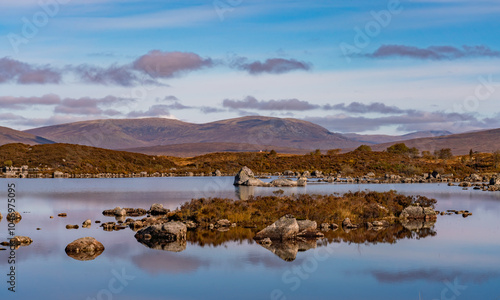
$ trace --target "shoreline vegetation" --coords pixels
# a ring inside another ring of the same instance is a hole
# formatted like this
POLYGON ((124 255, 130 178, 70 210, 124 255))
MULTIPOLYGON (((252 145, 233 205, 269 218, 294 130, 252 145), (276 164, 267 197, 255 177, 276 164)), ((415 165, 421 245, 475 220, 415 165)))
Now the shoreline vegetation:
POLYGON ((475 153, 471 150, 469 155, 453 156, 449 149, 442 149, 432 154, 426 151, 421 153, 415 148, 408 148, 402 143, 391 146, 382 152, 371 151, 370 147, 364 145, 353 151, 341 154, 339 148, 326 151, 317 150, 305 155, 278 154, 273 150, 262 152, 214 153, 188 158, 156 156, 69 144, 51 144, 43 145, 7 144, 0 147, 0 177, 7 178, 115 178, 197 176, 233 176, 244 166, 257 171, 257 177, 281 176, 317 178, 332 182, 342 178, 348 182, 356 182, 365 181, 373 183, 392 182, 451 182, 468 181, 473 182, 488 181, 500 171, 500 153, 475 153))

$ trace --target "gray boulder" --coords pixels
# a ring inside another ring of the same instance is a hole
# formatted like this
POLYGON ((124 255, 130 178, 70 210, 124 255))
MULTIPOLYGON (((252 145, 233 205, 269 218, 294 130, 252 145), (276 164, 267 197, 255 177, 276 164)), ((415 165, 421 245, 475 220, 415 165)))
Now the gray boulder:
POLYGON ((272 240, 281 240, 281 241, 285 240, 294 239, 299 232, 299 226, 296 220, 293 216, 289 215, 285 215, 275 222, 257 233, 254 239, 258 240, 266 238, 270 238, 272 240))
POLYGON ((297 220, 297 223, 299 227, 299 230, 300 232, 306 230, 316 230, 317 228, 317 223, 316 221, 306 220, 297 220))
POLYGON ((277 187, 292 187, 297 186, 297 181, 295 181, 288 179, 276 179, 271 182, 271 185, 277 187))
POLYGON ((342 223, 343 228, 352 229, 356 228, 359 226, 352 224, 351 220, 349 218, 345 218, 342 223))
POLYGON ((235 176, 234 185, 241 185, 250 179, 255 178, 255 176, 253 172, 248 167, 244 166, 235 176))
POLYGON ((430 207, 423 207, 416 205, 418 206, 410 206, 404 209, 400 215, 401 220, 402 219, 408 219, 425 220, 429 220, 436 219, 436 212, 430 207))
POLYGON ((180 222, 169 222, 164 224, 154 225, 150 226, 139 231, 135 235, 136 239, 144 239, 148 236, 150 236, 150 239, 159 239, 166 242, 172 242, 182 240, 186 240, 187 228, 185 224, 180 222))
POLYGON ((164 208, 162 204, 154 203, 156 204, 151 205, 150 209, 148 212, 149 214, 154 215, 164 215, 170 212, 170 210, 165 208, 164 208))

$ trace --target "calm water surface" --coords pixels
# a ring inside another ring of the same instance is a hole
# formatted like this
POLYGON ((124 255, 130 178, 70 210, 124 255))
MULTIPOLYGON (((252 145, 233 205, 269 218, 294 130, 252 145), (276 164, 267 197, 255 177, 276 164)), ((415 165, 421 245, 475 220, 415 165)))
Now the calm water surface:
POLYGON ((86 219, 109 221, 115 220, 101 215, 102 210, 117 206, 147 208, 154 203, 160 203, 171 209, 192 198, 215 197, 245 198, 251 195, 269 195, 278 188, 248 188, 236 189, 232 185, 233 178, 225 177, 188 178, 84 179, 0 179, 0 211, 5 217, 0 223, 0 240, 5 241, 8 237, 6 216, 7 206, 7 183, 15 183, 17 192, 17 208, 23 215, 22 221, 16 225, 16 234, 28 236, 34 240, 33 244, 16 250, 16 293, 8 292, 7 275, 9 271, 8 251, 0 251, 0 299, 247 299, 493 299, 500 299, 500 193, 465 190, 440 184, 355 185, 351 184, 313 184, 300 188, 283 188, 287 194, 298 193, 338 193, 368 189, 378 191, 396 190, 405 194, 418 194, 436 198, 438 210, 454 209, 471 211, 474 215, 465 219, 458 215, 439 217, 434 228, 436 235, 418 239, 402 239, 393 244, 319 243, 318 248, 299 253, 294 261, 287 262, 252 241, 229 242, 216 246, 201 246, 188 242, 186 250, 178 253, 151 249, 137 242, 131 230, 107 232, 94 224, 90 229, 66 230, 66 224, 80 224, 86 219), (68 243, 85 236, 92 236, 104 244, 106 250, 93 261, 78 261, 66 256, 64 249, 68 243), (69 213, 67 218, 48 218, 61 212, 69 213))

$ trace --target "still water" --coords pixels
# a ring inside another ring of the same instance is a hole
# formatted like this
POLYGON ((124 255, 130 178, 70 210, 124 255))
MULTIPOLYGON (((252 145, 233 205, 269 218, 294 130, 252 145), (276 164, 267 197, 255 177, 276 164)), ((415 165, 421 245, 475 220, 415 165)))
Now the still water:
POLYGON ((438 199, 436 210, 454 209, 471 211, 473 215, 467 218, 457 215, 439 217, 433 229, 435 235, 417 239, 401 239, 392 244, 385 243, 319 242, 317 248, 298 253, 295 260, 287 262, 251 240, 236 240, 214 245, 188 242, 186 249, 180 253, 150 249, 139 243, 130 229, 108 232, 94 224, 89 229, 67 230, 66 224, 81 224, 86 219, 114 222, 114 218, 102 216, 102 211, 116 206, 149 208, 152 203, 161 203, 172 210, 191 198, 210 197, 246 198, 250 195, 268 195, 278 188, 236 188, 232 186, 233 177, 193 177, 186 178, 80 179, 0 179, 0 212, 5 216, 0 223, 0 241, 6 241, 8 236, 8 224, 6 220, 8 183, 16 183, 16 207, 24 218, 15 227, 15 234, 32 237, 34 243, 15 251, 15 293, 8 291, 9 251, 0 251, 0 299, 259 299, 500 299, 500 192, 487 192, 450 187, 443 184, 396 184, 392 185, 314 184, 297 188, 283 188, 287 194, 297 193, 326 194, 362 190, 386 191, 391 189, 410 195, 418 194, 438 199), (64 250, 67 244, 76 239, 87 236, 94 237, 106 247, 102 255, 91 261, 79 261, 67 256, 64 250), (56 217, 61 211, 69 215, 65 218, 56 217))

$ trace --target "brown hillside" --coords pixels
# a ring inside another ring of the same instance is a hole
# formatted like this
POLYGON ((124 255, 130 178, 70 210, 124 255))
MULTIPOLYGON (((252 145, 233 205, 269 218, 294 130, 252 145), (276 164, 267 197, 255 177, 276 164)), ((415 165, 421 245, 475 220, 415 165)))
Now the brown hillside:
MULTIPOLYGON (((470 149, 480 152, 491 153, 500 149, 500 129, 489 130, 457 134, 439 137, 414 139, 401 141, 405 143, 408 147, 415 147, 422 151, 431 151, 431 153, 435 150, 446 148, 451 148, 453 155, 465 155, 469 153, 470 149)), ((396 143, 395 141, 391 143, 386 143, 372 146, 373 149, 379 151, 384 150, 388 147, 396 143)))
POLYGON ((42 144, 49 144, 54 142, 46 139, 39 136, 36 136, 32 134, 20 131, 5 127, 0 127, 0 145, 3 145, 11 143, 21 143, 33 145, 42 144))
POLYGON ((60 143, 68 143, 85 145, 110 149, 125 149, 163 145, 209 143, 227 143, 250 144, 311 150, 318 149, 345 148, 358 146, 360 142, 352 141, 339 134, 333 133, 318 125, 297 119, 285 119, 255 116, 244 117, 219 121, 203 124, 188 123, 176 120, 160 118, 134 119, 117 119, 88 121, 51 126, 29 130, 25 132, 42 136, 60 143))

